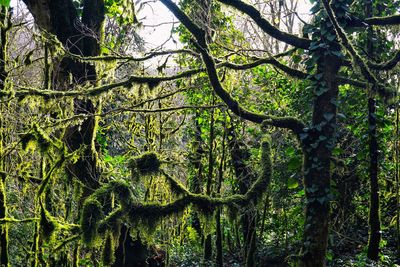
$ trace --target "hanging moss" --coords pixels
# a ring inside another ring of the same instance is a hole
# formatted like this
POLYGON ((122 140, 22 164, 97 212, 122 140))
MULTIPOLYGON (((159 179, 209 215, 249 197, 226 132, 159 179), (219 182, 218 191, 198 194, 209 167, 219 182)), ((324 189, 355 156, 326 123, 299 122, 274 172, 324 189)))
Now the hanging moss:
POLYGON ((97 199, 90 197, 84 203, 81 216, 81 224, 82 236, 83 240, 87 245, 91 246, 97 236, 98 231, 98 224, 103 216, 102 207, 100 203, 97 199))
POLYGON ((160 168, 161 163, 156 153, 152 152, 147 152, 137 157, 131 158, 128 164, 129 168, 131 168, 132 172, 132 178, 138 178, 138 176, 156 174, 159 170, 159 166, 160 168))
POLYGON ((115 259, 115 249, 113 236, 108 232, 106 236, 106 238, 102 254, 102 259, 104 266, 110 266, 114 263, 115 259))
POLYGON ((92 199, 93 197, 101 202, 105 201, 109 196, 110 198, 111 193, 114 193, 116 197, 119 201, 121 205, 125 207, 129 205, 131 202, 132 198, 132 194, 130 189, 130 185, 125 181, 120 179, 118 180, 113 180, 109 182, 95 191, 92 195, 92 199))
POLYGON ((37 142, 41 152, 43 153, 47 151, 48 151, 49 148, 52 142, 48 135, 36 124, 35 123, 34 128, 35 134, 37 142))
POLYGON ((55 144, 45 132, 41 129, 40 129, 38 125, 34 124, 33 126, 33 130, 31 132, 20 134, 21 144, 23 149, 26 150, 30 150, 30 149, 34 150, 34 149, 37 145, 42 153, 47 152, 52 144, 53 143, 55 144))
POLYGON ((50 242, 51 241, 57 226, 57 224, 54 219, 50 214, 45 208, 42 202, 40 202, 41 207, 40 222, 40 230, 42 239, 46 242, 50 242))

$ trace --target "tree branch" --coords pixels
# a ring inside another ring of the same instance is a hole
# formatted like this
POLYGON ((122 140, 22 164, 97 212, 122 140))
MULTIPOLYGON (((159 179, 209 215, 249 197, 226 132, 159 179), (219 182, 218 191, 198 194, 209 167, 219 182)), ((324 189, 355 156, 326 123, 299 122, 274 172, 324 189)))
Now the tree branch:
POLYGON ((300 134, 305 126, 303 122, 295 118, 289 117, 280 118, 257 113, 245 109, 240 106, 237 100, 234 99, 223 87, 219 80, 214 60, 207 50, 207 44, 201 39, 196 38, 202 38, 196 31, 198 30, 191 21, 189 17, 183 12, 170 0, 161 0, 170 10, 182 23, 193 35, 198 43, 199 49, 206 67, 207 73, 211 84, 215 92, 226 104, 231 111, 242 118, 257 123, 261 123, 265 121, 268 124, 276 127, 287 128, 293 131, 296 135, 300 134))
POLYGON ((308 49, 310 45, 311 41, 309 39, 298 37, 294 35, 281 31, 266 20, 256 8, 239 0, 218 0, 218 1, 230 6, 231 6, 244 13, 253 19, 256 23, 264 32, 280 41, 284 42, 298 48, 308 49))
POLYGON ((329 4, 327 0, 321 0, 324 6, 329 18, 332 23, 339 38, 342 44, 351 55, 355 63, 360 69, 362 74, 367 80, 371 85, 372 83, 371 90, 376 93, 377 93, 386 98, 391 96, 391 92, 381 85, 377 79, 370 70, 368 66, 357 52, 349 40, 346 34, 337 21, 332 9, 329 4))

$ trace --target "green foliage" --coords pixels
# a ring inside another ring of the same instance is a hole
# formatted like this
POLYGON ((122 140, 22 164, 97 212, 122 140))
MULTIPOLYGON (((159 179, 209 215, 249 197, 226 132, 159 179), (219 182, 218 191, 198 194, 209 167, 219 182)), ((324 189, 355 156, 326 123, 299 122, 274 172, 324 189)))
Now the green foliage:
POLYGON ((0 5, 5 7, 9 7, 10 5, 11 0, 0 0, 0 5))

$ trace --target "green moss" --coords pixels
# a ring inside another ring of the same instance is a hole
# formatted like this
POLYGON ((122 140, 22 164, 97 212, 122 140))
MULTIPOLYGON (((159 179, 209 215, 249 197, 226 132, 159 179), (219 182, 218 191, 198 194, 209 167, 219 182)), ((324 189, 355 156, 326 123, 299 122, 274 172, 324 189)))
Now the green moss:
POLYGON ((54 219, 50 214, 45 208, 42 202, 39 204, 41 205, 40 218, 40 230, 42 239, 46 242, 50 242, 56 229, 57 225, 57 224, 54 219))
POLYGON ((104 266, 110 266, 114 263, 115 259, 115 249, 113 237, 112 237, 111 233, 107 233, 105 242, 102 254, 102 259, 104 266))
POLYGON ((36 146, 36 138, 34 134, 32 133, 23 133, 25 134, 20 134, 21 145, 23 149, 23 150, 27 151, 30 150, 34 150, 36 146))
POLYGON ((152 152, 147 152, 137 157, 131 158, 128 164, 132 171, 132 174, 133 178, 139 178, 136 176, 146 175, 150 175, 159 172, 159 168, 161 164, 161 163, 156 153, 152 152))
POLYGON ((102 207, 99 201, 95 198, 89 197, 84 203, 81 216, 81 224, 82 236, 84 243, 90 246, 92 245, 98 233, 98 225, 103 215, 102 207))

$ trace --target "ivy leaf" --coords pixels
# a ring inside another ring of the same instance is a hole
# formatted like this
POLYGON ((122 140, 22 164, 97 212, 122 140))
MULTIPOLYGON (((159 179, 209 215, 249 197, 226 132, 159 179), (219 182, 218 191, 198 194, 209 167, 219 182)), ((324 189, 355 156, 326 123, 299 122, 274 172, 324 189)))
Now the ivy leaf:
POLYGON ((287 185, 289 190, 290 189, 294 189, 298 187, 299 185, 298 181, 296 181, 298 180, 292 177, 291 176, 288 180, 287 185))
POLYGON ((328 113, 324 113, 323 116, 327 121, 329 121, 333 119, 334 115, 335 114, 331 113, 327 112, 328 113))

